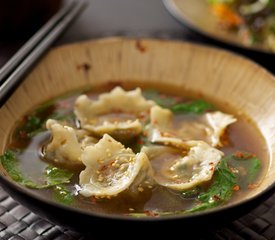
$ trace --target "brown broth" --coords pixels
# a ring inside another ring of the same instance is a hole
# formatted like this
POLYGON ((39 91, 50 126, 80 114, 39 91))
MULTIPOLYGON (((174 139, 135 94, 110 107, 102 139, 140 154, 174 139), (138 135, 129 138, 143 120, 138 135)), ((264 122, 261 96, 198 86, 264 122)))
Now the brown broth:
MULTIPOLYGON (((122 193, 111 199, 96 199, 93 197, 86 198, 78 194, 71 205, 77 208, 84 209, 88 211, 112 214, 125 214, 133 212, 145 212, 149 211, 166 212, 172 212, 185 210, 190 208, 197 203, 193 198, 186 199, 179 193, 160 186, 156 186, 151 189, 147 189, 143 192, 134 196, 130 196, 126 193, 122 193)), ((264 175, 268 165, 268 153, 266 144, 262 136, 254 123, 246 116, 241 114, 236 110, 232 110, 228 103, 219 103, 210 98, 206 98, 222 111, 233 114, 239 120, 228 128, 226 141, 230 142, 226 146, 221 148, 225 155, 235 152, 237 150, 249 152, 255 154, 262 162, 262 168, 254 183, 259 183, 264 175)), ((15 130, 12 134, 11 140, 8 145, 8 148, 23 149, 22 153, 18 156, 23 172, 32 178, 37 180, 43 169, 48 163, 41 159, 41 147, 49 138, 49 133, 45 131, 39 133, 30 139, 24 137, 25 132, 22 132, 22 127, 26 122, 26 116, 17 124, 16 129, 21 129, 21 131, 15 130)), ((162 85, 157 87, 153 85, 146 84, 142 86, 138 83, 122 83, 124 89, 132 89, 139 85, 143 88, 153 88, 172 96, 176 96, 175 100, 182 99, 183 101, 194 98, 204 98, 203 94, 197 93, 184 92, 175 87, 162 85)), ((55 106, 50 108, 45 112, 39 113, 42 118, 46 118, 54 111, 69 112, 77 95, 70 97, 54 100, 55 106)), ((108 84, 110 85, 94 87, 93 91, 88 93, 89 97, 96 98, 99 93, 109 91, 113 88, 113 84, 108 84)), ((38 193, 47 199, 53 200, 53 189, 47 189, 43 190, 32 190, 38 193)), ((243 188, 233 195, 231 202, 240 200, 247 192, 253 190, 243 188)), ((68 186, 72 191, 75 191, 75 184, 78 184, 78 170, 75 175, 72 181, 68 186)), ((40 108, 36 107, 30 114, 40 108)))

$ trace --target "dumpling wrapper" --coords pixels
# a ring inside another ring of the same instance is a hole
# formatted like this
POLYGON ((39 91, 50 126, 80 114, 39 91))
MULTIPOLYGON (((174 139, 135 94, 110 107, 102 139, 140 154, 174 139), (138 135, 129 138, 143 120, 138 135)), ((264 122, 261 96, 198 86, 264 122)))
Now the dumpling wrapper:
POLYGON ((146 154, 141 152, 136 154, 129 148, 126 149, 121 143, 117 141, 107 134, 106 133, 99 142, 93 146, 86 147, 81 157, 82 161, 86 167, 80 174, 80 185, 81 187, 80 194, 86 197, 93 196, 101 198, 107 197, 108 198, 115 196, 124 191, 128 190, 131 192, 136 191, 140 191, 141 184, 152 174, 152 170, 146 154))
POLYGON ((222 146, 220 139, 228 125, 233 123, 237 120, 231 115, 227 114, 217 111, 203 114, 195 119, 194 118, 190 120, 186 119, 180 119, 180 121, 177 121, 177 116, 173 115, 173 114, 169 109, 165 109, 158 106, 153 106, 150 113, 151 122, 148 128, 149 136, 149 140, 154 143, 160 143, 166 145, 171 145, 177 147, 184 148, 188 148, 190 145, 189 141, 192 140, 200 141, 204 141, 214 147, 218 146, 222 146))
POLYGON ((215 168, 220 161, 224 153, 210 146, 206 143, 201 141, 197 141, 197 143, 186 152, 176 148, 169 147, 163 146, 159 146, 143 147, 141 151, 142 152, 146 153, 151 163, 153 170, 153 178, 158 184, 163 186, 174 190, 181 191, 191 189, 201 184, 210 180, 213 176, 215 168))
POLYGON ((83 150, 86 146, 95 144, 98 140, 92 137, 88 136, 86 131, 82 130, 75 129, 69 126, 64 125, 53 119, 49 119, 46 123, 46 128, 51 131, 52 137, 51 141, 48 143, 44 149, 44 154, 47 159, 68 167, 72 167, 83 166, 83 164, 80 158, 83 150))
POLYGON ((120 87, 116 87, 109 93, 100 94, 98 100, 90 100, 85 94, 77 98, 74 111, 80 122, 82 128, 87 130, 99 136, 102 136, 106 133, 117 139, 122 140, 133 138, 141 133, 142 129, 142 122, 146 121, 149 117, 150 108, 156 104, 152 100, 147 100, 143 97, 140 88, 130 91, 125 91, 120 87))

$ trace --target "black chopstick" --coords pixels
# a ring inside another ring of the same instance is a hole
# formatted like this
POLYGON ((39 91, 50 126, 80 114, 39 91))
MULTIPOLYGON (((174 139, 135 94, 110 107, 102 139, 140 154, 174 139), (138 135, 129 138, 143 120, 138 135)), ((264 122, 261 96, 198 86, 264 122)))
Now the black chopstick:
POLYGON ((27 71, 39 58, 50 46, 65 29, 69 24, 80 12, 84 8, 85 4, 85 0, 74 0, 70 5, 63 8, 55 15, 18 51, 7 63, 0 72, 0 91, 0 106, 2 106, 7 98, 11 90, 16 87, 19 82, 27 71))

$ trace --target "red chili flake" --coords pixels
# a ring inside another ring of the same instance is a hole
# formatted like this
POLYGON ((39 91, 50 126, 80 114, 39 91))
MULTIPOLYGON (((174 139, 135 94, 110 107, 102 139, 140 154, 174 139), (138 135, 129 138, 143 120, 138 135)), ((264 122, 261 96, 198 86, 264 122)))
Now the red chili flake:
POLYGON ((97 200, 93 195, 91 198, 91 202, 94 204, 96 204, 97 200))
POLYGON ((238 158, 244 158, 244 153, 243 153, 239 151, 235 152, 234 156, 238 158))
POLYGON ((137 40, 136 43, 136 45, 135 45, 137 49, 138 50, 142 53, 145 53, 147 49, 143 42, 141 40, 137 40))
POLYGON ((213 167, 209 169, 210 171, 214 171, 214 167, 213 167))
POLYGON ((182 98, 180 97, 172 97, 175 101, 175 102, 179 103, 182 102, 182 98))
POLYGON ((22 130, 19 131, 20 138, 24 138, 22 139, 28 138, 28 133, 26 131, 22 130))
POLYGON ((211 162, 210 161, 209 165, 213 165, 215 163, 211 162))
POLYGON ((104 171, 108 169, 109 165, 110 164, 105 164, 107 165, 103 165, 99 170, 100 171, 104 171))
POLYGON ((144 119, 146 116, 147 115, 143 112, 142 112, 138 114, 138 118, 140 119, 144 119))
POLYGON ((144 144, 144 141, 140 139, 141 140, 139 140, 136 142, 140 145, 144 144))
POLYGON ((258 187, 259 184, 257 183, 252 183, 254 184, 249 184, 248 187, 248 189, 253 189, 257 187, 258 187))
POLYGON ((239 185, 235 185, 233 188, 233 191, 239 191, 240 189, 239 185))
POLYGON ((59 102, 58 104, 60 108, 62 108, 66 109, 71 108, 71 104, 69 102, 63 101, 64 102, 59 102))
POLYGON ((220 201, 221 199, 219 196, 215 195, 213 197, 215 201, 220 201))
POLYGON ((151 211, 145 210, 147 211, 144 211, 145 214, 150 217, 157 217, 160 215, 158 213, 151 211))

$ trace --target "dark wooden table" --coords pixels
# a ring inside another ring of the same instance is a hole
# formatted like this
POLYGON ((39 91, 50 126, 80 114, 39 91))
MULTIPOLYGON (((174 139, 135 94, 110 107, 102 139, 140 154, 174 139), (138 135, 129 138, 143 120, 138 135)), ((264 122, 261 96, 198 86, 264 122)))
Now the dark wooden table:
MULTIPOLYGON (((182 41, 188 41, 205 44, 227 49, 242 55, 255 61, 270 71, 275 73, 275 57, 271 55, 257 53, 225 45, 206 38, 195 33, 180 24, 169 15, 160 0, 86 0, 90 3, 83 13, 67 30, 56 42, 55 46, 81 41, 98 38, 112 36, 149 37, 167 39, 174 39, 182 41)), ((55 225, 41 218, 24 207, 14 201, 5 191, 0 188, 0 239, 21 239, 57 239, 95 239, 91 237, 86 238, 80 233, 74 232, 55 225)), ((256 209, 243 217, 216 230, 203 233, 200 239, 275 239, 275 206, 275 195, 263 203, 256 209)), ((0 34, 0 67, 6 62, 25 40, 18 38, 7 41, 3 41, 0 34)))

